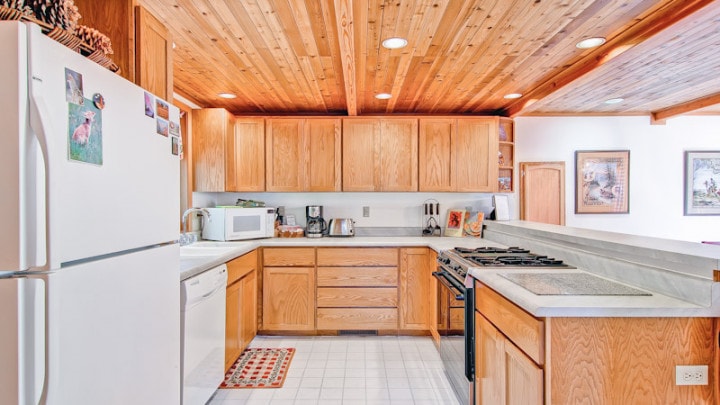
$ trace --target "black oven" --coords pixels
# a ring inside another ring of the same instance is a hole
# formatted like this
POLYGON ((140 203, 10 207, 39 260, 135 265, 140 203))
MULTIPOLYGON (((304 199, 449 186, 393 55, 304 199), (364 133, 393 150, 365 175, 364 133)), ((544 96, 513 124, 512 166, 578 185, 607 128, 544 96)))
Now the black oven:
POLYGON ((437 297, 438 309, 437 329, 440 336, 439 349, 442 362, 449 381, 461 404, 474 404, 474 299, 473 288, 464 286, 464 282, 455 277, 448 268, 449 263, 444 263, 445 258, 439 256, 437 270, 433 275, 438 281, 437 297))

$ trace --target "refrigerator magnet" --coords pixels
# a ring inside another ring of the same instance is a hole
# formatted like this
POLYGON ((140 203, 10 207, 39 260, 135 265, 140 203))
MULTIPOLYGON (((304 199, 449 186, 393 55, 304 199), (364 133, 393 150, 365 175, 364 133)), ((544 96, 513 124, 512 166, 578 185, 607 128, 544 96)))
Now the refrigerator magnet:
POLYGON ((104 109, 105 103, 104 97, 99 93, 95 93, 93 96, 93 104, 100 110, 104 109))
POLYGON ((179 155, 180 151, 180 146, 178 138, 173 136, 172 138, 171 136, 171 151, 173 155, 179 155))
POLYGON ((166 137, 168 136, 168 121, 165 120, 158 117, 156 121, 157 121, 157 133, 166 137))
POLYGON ((144 93, 145 109, 145 115, 151 118, 154 118, 155 114, 154 105, 154 96, 151 94, 147 92, 144 93))
POLYGON ((169 105, 164 101, 160 99, 156 99, 156 106, 157 116, 164 119, 164 120, 168 120, 169 118, 169 105))
POLYGON ((66 101, 73 104, 82 105, 84 102, 83 86, 82 75, 79 73, 65 67, 65 79, 66 101))
POLYGON ((180 135, 179 130, 179 124, 175 122, 171 121, 169 123, 169 130, 170 134, 174 136, 178 136, 180 135))
POLYGON ((68 124, 68 159, 98 165, 103 165, 102 116, 101 110, 94 106, 91 100, 84 100, 83 104, 79 105, 74 103, 69 103, 68 124))

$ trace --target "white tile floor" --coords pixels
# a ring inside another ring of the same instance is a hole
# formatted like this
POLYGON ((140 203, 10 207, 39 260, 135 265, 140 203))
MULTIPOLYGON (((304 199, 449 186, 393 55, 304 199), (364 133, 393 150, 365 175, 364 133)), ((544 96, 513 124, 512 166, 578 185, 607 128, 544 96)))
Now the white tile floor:
POLYGON ((214 405, 295 404, 335 404, 339 405, 356 404, 378 405, 391 404, 408 404, 459 405, 445 375, 439 355, 430 337, 378 336, 288 337, 257 336, 251 343, 250 347, 295 347, 296 351, 283 387, 274 389, 220 389, 208 403, 214 405))

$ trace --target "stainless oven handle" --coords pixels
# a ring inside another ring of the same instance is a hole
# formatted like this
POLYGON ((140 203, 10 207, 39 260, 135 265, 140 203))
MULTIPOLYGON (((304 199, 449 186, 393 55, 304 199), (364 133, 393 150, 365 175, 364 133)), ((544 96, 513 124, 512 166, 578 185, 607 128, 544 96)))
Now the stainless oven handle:
POLYGON ((432 272, 433 276, 437 278, 439 282, 449 289, 452 294, 455 295, 455 299, 460 300, 464 300, 464 293, 452 284, 446 277, 442 272, 432 272))

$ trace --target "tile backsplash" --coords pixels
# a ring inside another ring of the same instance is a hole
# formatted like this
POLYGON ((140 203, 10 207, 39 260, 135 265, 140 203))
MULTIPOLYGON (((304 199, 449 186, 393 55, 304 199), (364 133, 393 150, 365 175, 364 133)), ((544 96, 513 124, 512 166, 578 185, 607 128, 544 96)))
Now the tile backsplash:
MULTIPOLYGON (((474 211, 482 210, 488 212, 492 209, 492 194, 478 193, 326 193, 204 193, 194 192, 193 197, 193 207, 212 207, 218 205, 234 205, 238 198, 264 201, 268 207, 284 206, 286 215, 294 215, 298 225, 305 226, 305 205, 323 205, 325 219, 336 218, 352 218, 358 228, 367 227, 410 227, 415 228, 423 226, 423 203, 430 198, 436 200, 440 205, 440 226, 444 227, 447 210, 469 208, 474 211), (369 217, 363 217, 363 207, 369 207, 369 217)), ((515 212, 515 194, 507 194, 510 198, 511 214, 515 212)))

